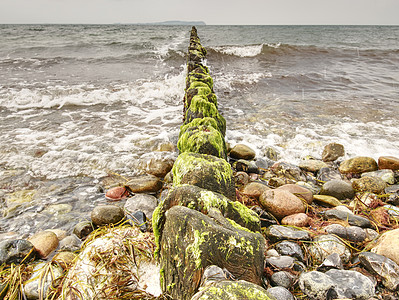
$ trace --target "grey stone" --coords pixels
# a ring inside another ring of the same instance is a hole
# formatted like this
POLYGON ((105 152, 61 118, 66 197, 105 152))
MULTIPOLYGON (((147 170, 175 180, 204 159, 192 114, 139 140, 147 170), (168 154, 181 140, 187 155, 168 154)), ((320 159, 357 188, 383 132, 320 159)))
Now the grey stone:
POLYGON ((388 184, 393 185, 395 182, 395 178, 393 170, 385 169, 384 170, 380 170, 371 172, 367 172, 362 174, 361 177, 377 177, 381 179, 388 184))
POLYGON ((84 222, 79 222, 79 223, 75 225, 73 232, 78 238, 82 240, 84 239, 94 230, 94 226, 91 222, 87 221, 82 221, 84 222))
POLYGON ((375 288, 373 282, 366 276, 358 272, 349 270, 342 270, 332 269, 324 273, 328 276, 336 283, 335 290, 337 293, 337 298, 362 299, 368 299, 375 295, 375 288))
POLYGON ((294 257, 299 260, 303 262, 304 260, 304 256, 303 252, 301 248, 297 243, 289 241, 283 241, 277 244, 276 243, 275 249, 282 255, 286 255, 294 257))
POLYGON ((110 224, 115 224, 123 220, 124 216, 124 212, 120 207, 113 205, 99 205, 101 206, 96 206, 91 213, 91 218, 94 225, 100 226, 110 224))
POLYGON ((226 280, 225 271, 224 273, 223 269, 215 265, 211 265, 205 268, 201 281, 201 286, 203 287, 218 281, 225 280, 226 280))
POLYGON ((311 239, 309 233, 303 230, 297 229, 287 226, 275 225, 273 225, 268 228, 266 232, 266 236, 271 240, 275 242, 285 240, 303 240, 307 241, 311 239))
POLYGON ((321 168, 317 174, 317 179, 323 182, 327 182, 333 180, 342 180, 342 177, 339 171, 328 167, 324 167, 326 168, 321 168))
POLYGON ((34 266, 33 273, 29 280, 25 283, 24 288, 25 296, 29 299, 39 299, 39 295, 41 294, 45 297, 49 288, 54 280, 62 276, 63 272, 62 268, 56 265, 50 265, 46 263, 42 262, 34 266))
POLYGON ((275 286, 277 287, 272 287, 268 289, 267 290, 268 293, 277 300, 292 300, 296 299, 294 297, 289 290, 281 286, 275 286))
POLYGON ((250 161, 242 159, 239 159, 239 160, 233 163, 233 168, 237 171, 242 171, 248 173, 253 173, 258 174, 259 172, 259 171, 258 167, 254 161, 250 161))
POLYGON ((337 237, 333 235, 322 235, 314 238, 313 243, 308 246, 308 250, 310 255, 315 262, 322 263, 329 255, 333 253, 337 253, 342 259, 343 263, 347 263, 350 260, 351 254, 350 250, 347 247, 344 242, 343 242, 337 237))
POLYGON ((324 228, 326 232, 330 234, 334 234, 340 237, 353 242, 363 242, 367 237, 367 235, 365 231, 361 228, 357 226, 351 226, 345 227, 339 224, 332 224, 330 225, 329 225, 324 228))
POLYGON ((28 261, 34 257, 36 251, 31 251, 35 248, 32 243, 26 240, 22 239, 15 240, 8 240, 0 242, 0 265, 4 264, 2 263, 9 264, 14 263, 18 264, 24 261, 28 261))
POLYGON ((383 280, 382 281, 384 286, 390 290, 394 291, 399 288, 399 266, 395 262, 388 258, 384 256, 375 253, 369 252, 361 252, 359 256, 360 263, 372 274, 381 276, 383 280))
POLYGON ((305 272, 300 275, 299 280, 299 286, 302 292, 308 296, 312 300, 319 300, 336 299, 337 294, 335 290, 336 285, 335 281, 333 281, 331 277, 321 272, 317 271, 313 271, 309 272, 305 272))
POLYGON ((71 235, 66 237, 60 241, 59 246, 60 250, 74 252, 80 249, 82 243, 80 239, 76 236, 75 235, 71 235))
POLYGON ((326 257, 326 258, 323 262, 323 263, 316 269, 320 271, 324 271, 332 269, 343 269, 343 266, 342 261, 338 253, 333 253, 326 257))
POLYGON ((399 208, 398 206, 388 205, 384 205, 383 207, 387 210, 390 215, 395 217, 399 217, 399 208))
POLYGON ((124 206, 125 210, 129 213, 133 213, 137 211, 141 211, 145 213, 145 214, 148 219, 152 219, 152 215, 154 211, 158 204, 157 198, 151 195, 145 194, 138 194, 130 198, 128 198, 124 206))
POLYGON ((289 256, 279 256, 277 257, 270 257, 266 258, 266 263, 271 266, 278 269, 291 268, 293 265, 295 261, 295 259, 289 256))
POLYGON ((324 215, 329 219, 337 219, 345 221, 347 221, 350 225, 357 226, 364 228, 371 227, 371 223, 370 222, 367 218, 356 215, 351 212, 346 212, 335 208, 330 210, 326 211, 324 215))
POLYGON ((135 225, 139 227, 142 233, 147 231, 147 219, 145 213, 141 211, 135 211, 134 213, 130 214, 128 214, 127 218, 129 219, 132 225, 135 225))
POLYGON ((343 200, 347 198, 352 199, 355 195, 355 193, 353 188, 351 184, 342 180, 336 180, 331 180, 323 184, 323 185, 320 192, 321 195, 325 195, 332 196, 340 200, 343 200))
POLYGON ((288 272, 284 271, 278 271, 273 274, 270 279, 273 286, 280 286, 285 288, 288 289, 292 286, 295 280, 295 276, 288 272))

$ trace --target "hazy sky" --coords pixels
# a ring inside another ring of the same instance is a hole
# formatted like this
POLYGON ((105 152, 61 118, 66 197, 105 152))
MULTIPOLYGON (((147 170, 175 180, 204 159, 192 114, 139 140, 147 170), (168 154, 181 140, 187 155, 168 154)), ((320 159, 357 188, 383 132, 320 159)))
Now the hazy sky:
POLYGON ((376 24, 399 25, 399 0, 237 0, 128 0, 0 0, 0 23, 131 23, 154 22, 172 20, 200 20, 210 24, 340 24, 376 24))

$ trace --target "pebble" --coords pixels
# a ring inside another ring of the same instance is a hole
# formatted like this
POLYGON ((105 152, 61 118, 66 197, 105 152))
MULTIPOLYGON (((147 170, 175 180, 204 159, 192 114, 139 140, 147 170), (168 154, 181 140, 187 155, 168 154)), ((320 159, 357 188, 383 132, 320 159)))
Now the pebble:
POLYGON ((285 240, 281 242, 280 242, 275 245, 275 249, 279 254, 291 256, 302 262, 305 260, 303 252, 301 248, 297 243, 285 240))
POLYGON ((274 297, 275 300, 292 300, 296 299, 294 297, 289 290, 284 287, 280 286, 275 286, 277 287, 272 287, 268 289, 267 288, 267 293, 273 297, 274 297))
POLYGON ((161 179, 153 175, 144 175, 146 176, 137 177, 130 180, 125 184, 129 188, 132 193, 153 193, 157 192, 162 188, 163 184, 161 179))
POLYGON ((296 184, 286 184, 277 188, 279 190, 284 190, 288 191, 298 197, 304 200, 309 204, 311 204, 313 200, 313 196, 312 192, 308 189, 303 187, 296 184))
POLYGON ((317 160, 311 159, 307 159, 301 161, 298 166, 302 169, 309 172, 318 172, 320 169, 328 167, 328 166, 325 162, 317 160))
POLYGON ((240 171, 248 173, 259 174, 259 170, 258 167, 254 161, 250 161, 242 159, 240 159, 233 163, 233 167, 236 171, 240 171))
POLYGON ((277 257, 270 257, 266 258, 266 263, 274 268, 281 269, 287 268, 291 268, 293 265, 295 261, 295 260, 293 257, 289 256, 279 256, 277 257))
POLYGON ((73 232, 79 239, 83 240, 94 230, 94 226, 91 222, 87 221, 82 221, 75 225, 73 232))
POLYGON ((332 180, 323 184, 323 185, 320 192, 321 195, 325 195, 332 196, 340 200, 344 200, 348 198, 350 199, 354 197, 355 195, 354 188, 353 190, 352 184, 342 180, 332 180))
POLYGON ((327 219, 338 219, 343 221, 347 221, 349 225, 358 226, 364 228, 371 227, 371 223, 370 220, 364 217, 356 215, 349 211, 349 212, 344 211, 339 209, 336 208, 328 210, 324 214, 327 219))
POLYGON ((331 269, 343 269, 343 266, 341 258, 338 253, 333 253, 329 255, 328 255, 322 263, 316 270, 323 271, 323 272, 331 269))
POLYGON ((118 201, 124 199, 126 199, 130 194, 129 190, 124 186, 117 186, 119 187, 114 187, 110 189, 106 192, 105 197, 107 200, 114 201, 118 201))
POLYGON ((132 223, 140 228, 141 232, 146 232, 148 227, 147 224, 147 220, 146 215, 144 212, 140 211, 134 211, 136 212, 127 215, 128 219, 131 220, 132 223))
POLYGON ((267 228, 267 229, 265 233, 267 237, 271 240, 275 242, 285 240, 294 240, 298 241, 301 240, 306 241, 310 240, 310 236, 308 232, 303 230, 298 229, 286 226, 276 225, 272 225, 267 228))
POLYGON ((320 169, 317 175, 317 179, 321 181, 322 182, 326 182, 332 180, 341 180, 342 178, 342 177, 339 171, 331 168, 329 167, 324 168, 320 169))
POLYGON ((74 252, 79 250, 81 246, 82 243, 80 239, 75 235, 70 235, 61 240, 59 244, 59 247, 61 251, 69 251, 74 252))
POLYGON ((380 194, 384 192, 386 185, 385 181, 378 177, 371 177, 367 176, 369 177, 361 177, 363 178, 353 180, 352 185, 353 189, 357 192, 369 192, 377 194, 380 194))
POLYGON ((395 182, 395 176, 393 171, 389 169, 383 169, 385 170, 380 170, 371 172, 367 172, 362 174, 361 177, 376 177, 381 179, 386 183, 390 185, 393 185, 395 182))
POLYGON ((329 225, 324 228, 326 232, 330 234, 334 234, 344 239, 348 240, 352 242, 363 242, 366 238, 367 237, 366 233, 362 228, 355 226, 351 226, 345 227, 339 224, 333 224, 329 225))
POLYGON ((62 267, 62 269, 67 270, 72 264, 77 255, 72 252, 68 251, 61 251, 54 256, 52 260, 53 263, 56 263, 62 267))
POLYGON ((307 214, 303 213, 299 213, 291 215, 285 217, 281 220, 281 224, 284 225, 288 225, 296 227, 305 227, 309 225, 310 218, 309 218, 307 214))
POLYGON ((394 230, 384 232, 378 239, 377 241, 377 245, 371 249, 371 252, 378 253, 376 254, 382 255, 392 260, 397 264, 399 264, 399 228, 397 229, 392 229, 394 230))
POLYGON ((310 299, 315 300, 320 300, 335 299, 332 297, 336 296, 334 289, 336 284, 331 277, 321 272, 317 271, 312 271, 310 272, 303 272, 299 277, 298 284, 303 293, 307 295, 310 299))
POLYGON ((362 174, 362 173, 374 171, 378 170, 378 166, 376 161, 373 158, 369 157, 365 157, 360 156, 356 157, 350 158, 342 162, 339 167, 339 171, 343 174, 362 174))
POLYGON ((287 216, 297 213, 305 213, 305 207, 301 199, 300 199, 291 193, 285 190, 274 189, 276 190, 270 190, 263 192, 259 198, 261 205, 269 212, 274 215, 277 219, 281 219, 287 216))
POLYGON ((253 197, 258 199, 263 192, 270 190, 270 188, 266 185, 262 183, 258 182, 251 182, 244 186, 242 193, 250 197, 253 197))
POLYGON ((337 253, 340 257, 344 264, 350 260, 351 254, 350 250, 347 247, 344 242, 337 237, 333 235, 328 234, 326 235, 321 235, 314 238, 313 242, 308 247, 309 254, 312 258, 313 261, 321 263, 330 255, 333 253, 337 253))
POLYGON ((342 205, 342 202, 336 198, 332 196, 324 195, 314 195, 313 198, 316 202, 322 205, 325 205, 330 207, 334 207, 342 205))
POLYGON ((158 202, 157 198, 151 195, 145 194, 139 194, 127 199, 126 204, 125 202, 124 209, 129 213, 133 213, 137 211, 141 211, 145 213, 145 214, 148 219, 152 219, 152 216, 154 211, 158 204, 158 202))
POLYGON ((13 263, 18 264, 24 261, 28 261, 33 258, 35 254, 34 245, 29 241, 21 239, 17 239, 15 240, 6 240, 0 242, 0 265, 4 264, 9 264, 13 263))
POLYGON ((116 224, 121 221, 122 221, 125 215, 124 216, 124 212, 120 207, 113 205, 99 205, 101 206, 96 206, 91 213, 91 219, 94 225, 100 226, 110 224, 116 224))
POLYGON ((362 265, 371 273, 382 277, 384 286, 393 292, 399 288, 399 266, 393 261, 385 256, 370 252, 363 252, 359 254, 359 260, 362 265))
POLYGON ((28 239, 34 246, 38 254, 42 259, 46 258, 58 247, 59 243, 59 242, 58 238, 56 234, 50 231, 41 231, 43 232, 38 232, 28 239))
POLYGON ((247 146, 243 144, 236 144, 231 150, 229 154, 230 157, 237 159, 241 159, 250 160, 254 159, 256 154, 254 150, 248 146, 247 146))
POLYGON ((292 286, 295 280, 295 276, 290 273, 286 271, 280 271, 273 273, 273 274, 270 279, 272 286, 280 286, 285 288, 288 289, 292 286))
POLYGON ((399 158, 391 156, 380 156, 378 160, 378 165, 380 169, 384 169, 399 170, 399 158))
POLYGON ((344 146, 340 144, 336 143, 330 143, 324 147, 322 154, 322 160, 325 162, 329 162, 337 160, 340 157, 344 156, 345 154, 344 146))

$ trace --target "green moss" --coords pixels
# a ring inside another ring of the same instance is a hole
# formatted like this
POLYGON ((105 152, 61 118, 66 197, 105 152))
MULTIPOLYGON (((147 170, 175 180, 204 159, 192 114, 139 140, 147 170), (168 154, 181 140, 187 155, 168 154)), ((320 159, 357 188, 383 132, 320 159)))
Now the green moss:
POLYGON ((165 280, 165 272, 164 268, 161 268, 160 271, 160 283, 162 290, 164 290, 165 280))
POLYGON ((173 177, 173 185, 176 186, 182 184, 182 179, 186 174, 195 170, 199 170, 203 169, 206 165, 214 170, 214 175, 219 183, 223 182, 231 182, 233 177, 233 173, 230 165, 225 160, 219 159, 210 155, 185 152, 180 154, 176 160, 172 169, 173 177))
POLYGON ((176 284, 177 283, 172 283, 167 286, 167 291, 170 292, 171 292, 171 291, 176 284))
POLYGON ((199 81, 194 81, 190 83, 190 85, 187 90, 189 89, 206 88, 210 90, 211 90, 207 84, 203 82, 199 81))
POLYGON ((193 83, 191 82, 202 82, 206 84, 211 89, 213 89, 213 81, 212 77, 208 74, 206 74, 190 72, 187 76, 186 83, 187 86, 189 86, 193 83))
POLYGON ((190 152, 208 154, 214 155, 221 158, 226 158, 226 148, 224 139, 222 135, 218 130, 211 127, 201 125, 196 128, 191 128, 191 130, 186 130, 180 137, 177 144, 178 149, 181 153, 186 152, 190 152))
POLYGON ((241 230, 252 233, 252 231, 236 223, 235 221, 228 218, 226 218, 233 227, 239 230, 241 230))
POLYGON ((201 191, 200 194, 201 195, 199 199, 198 200, 202 203, 204 211, 209 211, 210 208, 217 208, 224 211, 226 209, 228 202, 226 198, 226 200, 217 196, 216 194, 211 191, 201 191))
POLYGON ((252 223, 253 224, 259 223, 260 221, 259 216, 253 211, 247 207, 243 204, 237 201, 234 201, 230 203, 234 211, 238 213, 246 224, 252 223))
POLYGON ((154 258, 158 258, 160 250, 161 227, 162 225, 162 218, 164 215, 164 211, 163 213, 162 206, 163 202, 161 202, 156 208, 153 213, 152 220, 152 224, 154 236, 155 240, 156 248, 154 252, 154 258))
POLYGON ((186 255, 190 256, 194 261, 196 268, 196 269, 200 269, 202 264, 201 257, 202 249, 201 251, 200 247, 205 241, 206 243, 206 237, 209 236, 209 232, 204 232, 201 234, 199 230, 195 230, 194 233, 194 241, 186 247, 186 255))
POLYGON ((192 105, 193 101, 196 102, 199 100, 200 101, 206 101, 213 104, 216 108, 217 110, 217 99, 215 95, 215 97, 211 96, 215 94, 210 93, 209 96, 202 94, 198 94, 191 97, 191 100, 188 100, 188 98, 184 98, 186 99, 184 104, 186 108, 188 108, 192 105))
POLYGON ((218 130, 218 125, 215 119, 210 117, 206 117, 204 118, 197 118, 191 121, 191 122, 181 126, 180 129, 180 133, 179 138, 184 133, 190 128, 202 126, 213 127, 213 128, 218 130))

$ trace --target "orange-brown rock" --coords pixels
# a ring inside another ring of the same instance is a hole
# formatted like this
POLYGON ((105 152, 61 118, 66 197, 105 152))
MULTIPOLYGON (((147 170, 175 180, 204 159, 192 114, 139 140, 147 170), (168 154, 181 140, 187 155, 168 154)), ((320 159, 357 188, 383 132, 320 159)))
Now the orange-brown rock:
POLYGON ((28 239, 34 246, 37 252, 41 258, 45 258, 49 256, 51 252, 52 252, 58 247, 59 241, 56 234, 52 232, 48 231, 43 231, 35 234, 31 237, 28 239))
POLYGON ((251 182, 244 187, 242 191, 244 194, 250 197, 254 197, 254 198, 258 199, 263 192, 270 190, 271 189, 267 186, 259 182, 251 182))
POLYGON ((309 221, 310 219, 308 215, 304 213, 299 213, 291 215, 285 217, 281 220, 281 224, 284 225, 288 225, 298 227, 305 227, 309 225, 309 221))
POLYGON ((358 156, 360 157, 354 157, 346 160, 342 162, 339 168, 339 171, 343 174, 353 173, 354 174, 361 174, 361 173, 374 171, 378 169, 378 167, 377 163, 373 158, 369 157, 364 157, 358 156))
POLYGON ((309 204, 311 204, 313 200, 313 195, 311 191, 305 188, 295 184, 286 184, 284 185, 279 187, 276 189, 286 190, 298 197, 303 199, 304 200, 309 204))
POLYGON ((379 169, 384 169, 399 170, 399 158, 391 156, 381 156, 380 158, 379 156, 378 163, 379 169))
POLYGON ((281 219, 287 216, 298 213, 305 213, 305 206, 302 200, 293 194, 288 191, 279 189, 272 190, 264 191, 259 198, 261 205, 269 212, 274 215, 277 219, 281 219))

